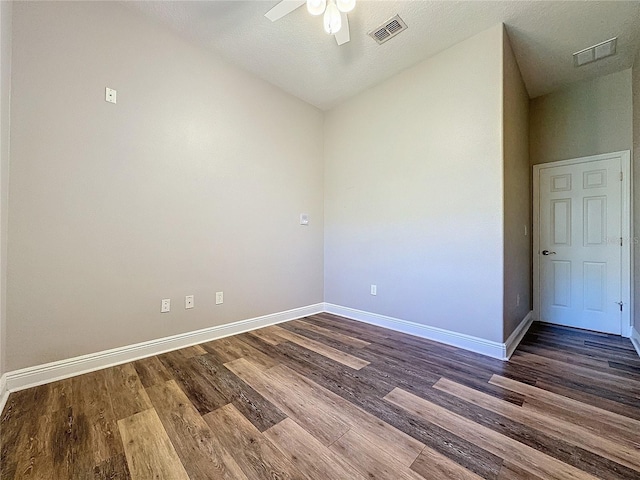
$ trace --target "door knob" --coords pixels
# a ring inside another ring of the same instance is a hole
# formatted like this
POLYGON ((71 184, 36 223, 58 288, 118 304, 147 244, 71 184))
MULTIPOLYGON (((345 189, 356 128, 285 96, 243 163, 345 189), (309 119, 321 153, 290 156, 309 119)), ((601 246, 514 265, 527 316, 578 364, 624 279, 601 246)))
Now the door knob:
POLYGON ((543 250, 541 253, 546 256, 550 255, 554 255, 557 253, 555 252, 551 252, 548 250, 543 250))

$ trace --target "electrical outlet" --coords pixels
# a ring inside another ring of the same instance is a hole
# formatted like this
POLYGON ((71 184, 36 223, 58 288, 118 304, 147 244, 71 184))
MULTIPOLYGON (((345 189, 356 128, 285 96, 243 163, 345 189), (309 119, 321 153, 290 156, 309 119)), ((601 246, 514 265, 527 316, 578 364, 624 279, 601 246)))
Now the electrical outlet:
POLYGON ((376 296, 377 294, 377 285, 372 284, 370 290, 371 295, 376 296))
POLYGON ((189 309, 194 308, 194 295, 189 295, 185 296, 185 309, 189 309))
POLYGON ((170 312, 170 299, 163 299, 161 305, 161 313, 165 313, 170 312))
POLYGON ((216 292, 216 305, 223 304, 223 292, 216 292))

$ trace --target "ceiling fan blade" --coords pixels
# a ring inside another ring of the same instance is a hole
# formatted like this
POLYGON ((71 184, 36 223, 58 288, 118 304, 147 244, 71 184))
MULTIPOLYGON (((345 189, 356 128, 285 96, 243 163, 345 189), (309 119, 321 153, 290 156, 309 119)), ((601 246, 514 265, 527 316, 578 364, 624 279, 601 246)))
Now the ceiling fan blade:
POLYGON ((341 12, 342 22, 342 26, 340 30, 335 34, 335 38, 338 45, 342 45, 350 41, 350 31, 349 26, 348 17, 346 13, 341 12))
POLYGON ((306 0, 282 0, 264 15, 273 22, 281 18, 295 10, 306 3, 306 0))

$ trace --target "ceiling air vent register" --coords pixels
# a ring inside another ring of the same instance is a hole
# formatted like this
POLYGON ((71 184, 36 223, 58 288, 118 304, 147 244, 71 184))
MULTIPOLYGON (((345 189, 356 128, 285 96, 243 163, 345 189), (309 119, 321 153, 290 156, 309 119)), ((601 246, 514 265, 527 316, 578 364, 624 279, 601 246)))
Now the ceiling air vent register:
POLYGON ((384 43, 401 32, 407 29, 407 26, 403 20, 397 15, 396 15, 385 22, 368 33, 378 44, 384 43))
POLYGON ((577 52, 573 54, 575 68, 586 64, 591 63, 609 56, 616 55, 617 37, 613 38, 577 52))

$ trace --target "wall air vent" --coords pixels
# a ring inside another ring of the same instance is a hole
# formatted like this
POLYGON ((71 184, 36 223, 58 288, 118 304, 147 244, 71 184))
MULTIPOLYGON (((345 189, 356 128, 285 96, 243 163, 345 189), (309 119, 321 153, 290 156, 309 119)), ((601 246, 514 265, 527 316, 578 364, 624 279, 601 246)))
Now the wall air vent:
POLYGON ((379 45, 387 41, 401 32, 407 29, 407 26, 403 20, 397 15, 396 15, 385 22, 368 33, 379 45))
POLYGON ((573 54, 574 62, 574 67, 579 67, 616 54, 617 37, 614 38, 579 51, 573 54))

